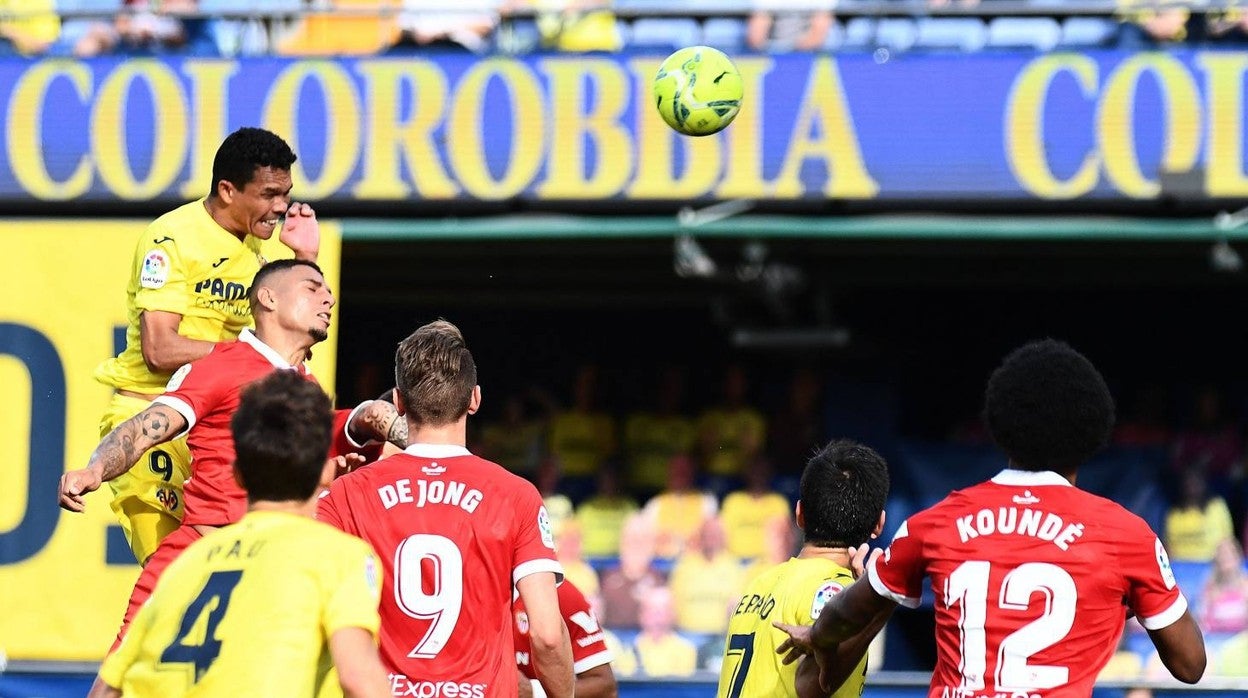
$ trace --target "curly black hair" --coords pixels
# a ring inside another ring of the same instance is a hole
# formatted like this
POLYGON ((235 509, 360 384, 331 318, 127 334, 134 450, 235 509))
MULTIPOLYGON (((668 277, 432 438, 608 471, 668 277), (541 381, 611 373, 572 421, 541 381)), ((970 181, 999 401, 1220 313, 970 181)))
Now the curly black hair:
POLYGON ((984 417, 993 440, 1007 454, 1014 468, 1033 471, 1052 470, 1062 474, 1070 474, 1104 447, 1108 441, 1115 421, 1114 400, 1101 374, 1089 360, 1066 343, 1051 339, 1029 343, 1011 352, 991 375, 985 392, 984 417))
POLYGON ((256 168, 267 167, 289 171, 297 157, 287 143, 274 133, 261 128, 243 127, 230 134, 219 147, 214 158, 210 193, 215 197, 218 183, 223 180, 228 181, 241 190, 253 179, 256 168))
POLYGON ((889 491, 889 472, 885 460, 871 448, 850 440, 834 440, 811 458, 804 469, 800 482, 800 495, 804 525, 804 538, 807 543, 823 547, 849 546, 855 547, 868 541, 878 522, 889 491))

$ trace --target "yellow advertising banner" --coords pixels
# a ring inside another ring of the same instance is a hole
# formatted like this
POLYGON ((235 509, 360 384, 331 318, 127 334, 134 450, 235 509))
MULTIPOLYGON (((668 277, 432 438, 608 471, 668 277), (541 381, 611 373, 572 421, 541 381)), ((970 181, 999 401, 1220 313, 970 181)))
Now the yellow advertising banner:
MULTIPOLYGON (((0 249, 7 271, 0 277, 0 383, 5 395, 0 411, 0 545, 0 653, 21 660, 99 660, 115 636, 139 568, 132 560, 110 508, 108 487, 88 496, 85 514, 68 513, 57 507, 57 486, 62 472, 84 466, 98 439, 98 424, 110 398, 110 389, 91 378, 97 364, 118 352, 117 341, 124 342, 125 288, 137 237, 144 232, 148 221, 58 220, 0 220, 0 249)), ((341 238, 338 224, 322 221, 320 262, 331 288, 337 290, 341 238)), ((337 334, 332 327, 329 339, 314 352, 313 371, 328 390, 333 389, 337 334)), ((292 256, 276 239, 265 246, 268 259, 292 256)))

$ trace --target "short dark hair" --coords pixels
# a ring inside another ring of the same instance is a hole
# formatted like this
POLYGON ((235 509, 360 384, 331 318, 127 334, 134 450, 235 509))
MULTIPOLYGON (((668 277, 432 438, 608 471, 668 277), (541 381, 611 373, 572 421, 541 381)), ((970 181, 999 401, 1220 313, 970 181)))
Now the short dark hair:
POLYGON ((289 171, 297 157, 288 144, 276 134, 261 128, 243 127, 228 135, 216 152, 213 163, 210 196, 216 196, 218 182, 223 180, 228 181, 240 190, 254 178, 256 168, 267 167, 289 171))
POLYGON ((868 541, 878 523, 888 495, 890 481, 887 463, 875 450, 850 440, 833 440, 807 462, 800 481, 800 495, 804 525, 804 538, 807 543, 824 547, 848 546, 856 547, 868 541))
POLYGON ((276 260, 264 264, 255 275, 248 290, 249 307, 254 314, 256 308, 258 288, 273 275, 300 266, 310 267, 323 277, 324 273, 316 263, 308 260, 289 258, 276 260))
POLYGON ((395 358, 396 386, 403 398, 407 415, 418 424, 441 426, 454 422, 467 413, 477 381, 476 365, 459 329, 450 322, 439 320, 422 326, 399 344, 395 358))
POLYGON ((1010 353, 988 379, 984 403, 984 418, 992 438, 1011 460, 1012 467, 1033 471, 1052 470, 1062 474, 1071 473, 1103 448, 1108 441, 1115 421, 1115 405, 1109 389, 1100 373, 1088 359, 1064 342, 1047 339, 1026 344, 1010 353))
POLYGON ((231 420, 236 458, 234 467, 250 501, 285 501, 309 499, 317 490, 330 447, 333 418, 329 398, 315 383, 290 370, 278 370, 244 388, 238 408, 231 420))

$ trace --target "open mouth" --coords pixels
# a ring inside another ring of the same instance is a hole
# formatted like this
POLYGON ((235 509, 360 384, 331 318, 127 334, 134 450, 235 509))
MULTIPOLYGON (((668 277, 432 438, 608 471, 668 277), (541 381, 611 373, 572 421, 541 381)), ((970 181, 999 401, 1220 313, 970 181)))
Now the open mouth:
POLYGON ((283 219, 280 217, 272 217, 274 218, 263 219, 258 222, 259 226, 268 230, 272 230, 281 225, 283 219))
POLYGON ((318 317, 324 320, 327 325, 331 322, 331 314, 327 312, 317 313, 317 317, 318 317))

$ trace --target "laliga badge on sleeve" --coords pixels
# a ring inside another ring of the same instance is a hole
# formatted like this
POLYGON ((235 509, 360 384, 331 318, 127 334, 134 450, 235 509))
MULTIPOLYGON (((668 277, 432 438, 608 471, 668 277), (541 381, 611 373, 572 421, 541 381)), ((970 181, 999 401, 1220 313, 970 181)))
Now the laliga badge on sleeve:
POLYGON ((1161 573, 1162 579, 1168 589, 1173 589, 1177 584, 1170 562, 1162 541, 1158 538, 1155 543, 1155 550, 1157 562, 1161 573))
POLYGON ((555 549, 555 544, 552 526, 548 513, 545 507, 541 506, 538 513, 538 524, 541 537, 543 544, 551 549, 555 549))
POLYGON ((840 584, 834 581, 825 581, 819 588, 815 594, 811 609, 811 617, 814 621, 818 619, 825 605, 832 599, 834 595, 840 593, 844 587, 840 584))
POLYGON ((156 289, 163 287, 168 280, 171 266, 168 255, 162 250, 156 249, 150 251, 145 255, 140 276, 140 284, 143 288, 156 289))

